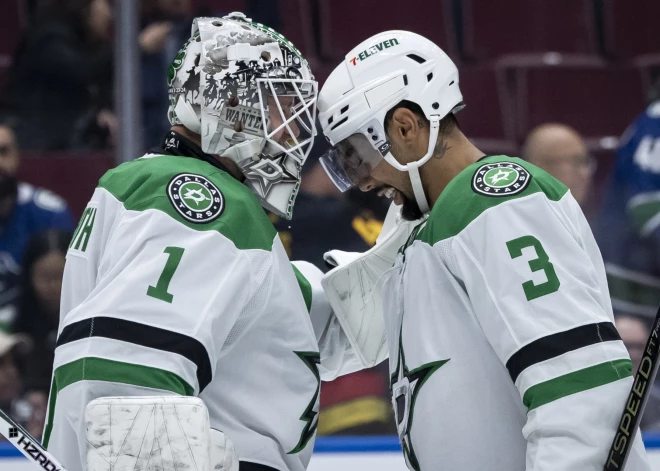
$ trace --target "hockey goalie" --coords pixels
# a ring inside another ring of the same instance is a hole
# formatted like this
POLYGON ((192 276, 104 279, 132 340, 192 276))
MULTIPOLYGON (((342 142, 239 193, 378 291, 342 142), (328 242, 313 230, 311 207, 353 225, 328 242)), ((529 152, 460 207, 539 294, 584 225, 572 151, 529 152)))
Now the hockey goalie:
POLYGON ((235 448, 242 470, 305 470, 311 456, 317 422, 320 380, 318 348, 308 310, 316 305, 308 279, 292 266, 263 208, 290 219, 303 165, 313 142, 317 87, 306 60, 293 44, 271 29, 235 12, 224 18, 196 18, 190 37, 174 60, 168 75, 171 129, 160 148, 110 171, 101 179, 69 246, 64 276, 60 327, 43 445, 70 471, 99 470, 207 470, 213 463, 204 451, 235 448), (219 442, 211 427, 225 434, 219 442))

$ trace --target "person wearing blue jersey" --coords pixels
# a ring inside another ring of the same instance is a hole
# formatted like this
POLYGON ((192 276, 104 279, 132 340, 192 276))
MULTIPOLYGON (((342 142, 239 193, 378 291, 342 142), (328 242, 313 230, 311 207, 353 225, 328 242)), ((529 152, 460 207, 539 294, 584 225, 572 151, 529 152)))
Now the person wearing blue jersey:
MULTIPOLYGON (((614 311, 619 313, 652 318, 660 301, 660 96, 656 96, 644 112, 635 119, 622 136, 614 170, 608 186, 600 216, 596 225, 595 232, 605 263, 614 311)), ((660 93, 660 82, 653 89, 660 93)))
POLYGON ((49 191, 17 180, 17 174, 20 163, 20 154, 14 132, 7 124, 1 123, 0 128, 0 329, 6 330, 14 320, 19 292, 18 286, 23 252, 32 236, 47 229, 55 228, 73 232, 73 219, 65 201, 57 195, 49 191))

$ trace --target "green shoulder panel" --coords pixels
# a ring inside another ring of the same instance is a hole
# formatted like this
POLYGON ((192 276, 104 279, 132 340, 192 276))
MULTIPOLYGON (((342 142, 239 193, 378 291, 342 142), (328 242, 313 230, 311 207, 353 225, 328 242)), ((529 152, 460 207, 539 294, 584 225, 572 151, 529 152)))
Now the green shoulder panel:
POLYGON ((99 182, 99 187, 108 191, 129 210, 140 211, 152 209, 161 211, 185 226, 198 231, 217 231, 229 239, 240 249, 258 249, 271 250, 276 231, 256 197, 247 187, 225 172, 204 161, 192 158, 164 155, 139 159, 122 164, 106 173, 99 182))
POLYGON ((456 236, 485 211, 502 203, 542 192, 549 200, 558 201, 569 191, 566 186, 541 169, 521 159, 504 156, 490 156, 472 164, 459 173, 446 187, 434 205, 426 224, 415 238, 432 245, 442 240, 456 236))

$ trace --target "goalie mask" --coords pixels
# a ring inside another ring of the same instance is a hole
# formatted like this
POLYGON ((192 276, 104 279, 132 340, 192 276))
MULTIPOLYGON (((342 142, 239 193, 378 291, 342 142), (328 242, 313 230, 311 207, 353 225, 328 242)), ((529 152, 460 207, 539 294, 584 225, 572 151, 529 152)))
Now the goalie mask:
POLYGON ((245 183, 258 197, 263 207, 286 219, 291 219, 294 201, 300 185, 302 167, 311 149, 315 133, 317 86, 308 64, 298 49, 280 34, 261 24, 252 22, 241 13, 234 13, 222 18, 198 18, 194 20, 191 37, 176 56, 168 72, 169 120, 172 125, 181 125, 201 136, 202 150, 207 153, 227 157, 236 163, 245 177, 245 183))

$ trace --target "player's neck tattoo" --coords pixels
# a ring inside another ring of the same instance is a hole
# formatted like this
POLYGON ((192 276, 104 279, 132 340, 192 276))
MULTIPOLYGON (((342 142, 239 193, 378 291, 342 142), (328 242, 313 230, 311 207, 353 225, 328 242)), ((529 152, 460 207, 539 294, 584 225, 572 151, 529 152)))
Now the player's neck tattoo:
POLYGON ((438 136, 435 147, 433 153, 433 157, 438 159, 442 158, 447 151, 451 148, 444 139, 440 136, 438 136))

